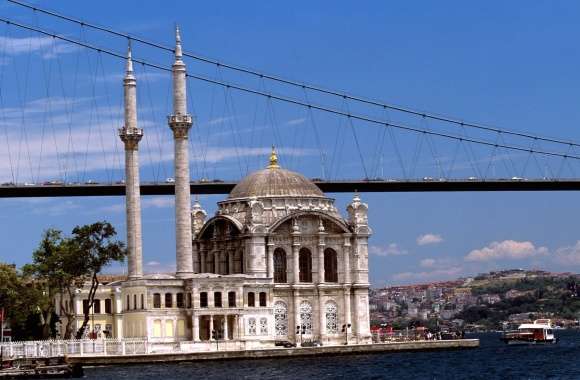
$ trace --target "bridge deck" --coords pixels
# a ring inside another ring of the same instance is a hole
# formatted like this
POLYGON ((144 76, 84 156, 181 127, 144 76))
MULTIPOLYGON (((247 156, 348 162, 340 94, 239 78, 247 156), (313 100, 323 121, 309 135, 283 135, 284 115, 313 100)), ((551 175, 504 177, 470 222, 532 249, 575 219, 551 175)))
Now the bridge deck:
MULTIPOLYGON (((580 190, 580 179, 555 181, 547 180, 500 180, 478 181, 462 180, 402 181, 314 181, 325 193, 362 192, 446 192, 469 191, 575 191, 580 190)), ((65 185, 36 185, 32 186, 16 185, 6 185, 0 186, 0 198, 31 197, 66 197, 89 196, 121 196, 125 194, 125 184, 67 184, 65 185)), ((191 182, 191 194, 228 194, 237 183, 232 182, 191 182)), ((141 195, 174 195, 174 183, 141 183, 141 195)))

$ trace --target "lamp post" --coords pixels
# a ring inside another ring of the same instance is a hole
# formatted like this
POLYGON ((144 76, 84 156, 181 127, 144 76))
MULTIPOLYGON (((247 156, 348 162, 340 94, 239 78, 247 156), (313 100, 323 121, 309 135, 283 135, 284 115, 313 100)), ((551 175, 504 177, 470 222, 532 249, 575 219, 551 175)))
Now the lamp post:
POLYGON ((219 351, 219 340, 221 336, 221 335, 219 331, 214 329, 214 330, 211 331, 212 337, 216 342, 216 350, 219 351))
POLYGON ((351 329, 351 324, 349 323, 347 324, 343 324, 342 328, 342 332, 345 333, 345 345, 348 345, 348 334, 350 327, 351 329))

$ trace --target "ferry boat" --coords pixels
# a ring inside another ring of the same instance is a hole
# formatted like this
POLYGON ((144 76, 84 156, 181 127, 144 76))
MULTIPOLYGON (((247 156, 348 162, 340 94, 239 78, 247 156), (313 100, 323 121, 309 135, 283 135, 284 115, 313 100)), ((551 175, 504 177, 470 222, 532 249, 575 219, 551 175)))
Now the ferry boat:
POLYGON ((533 323, 521 324, 516 331, 511 331, 505 332, 501 339, 501 340, 510 345, 535 344, 552 344, 557 342, 557 339, 554 334, 551 320, 547 319, 537 319, 533 323))

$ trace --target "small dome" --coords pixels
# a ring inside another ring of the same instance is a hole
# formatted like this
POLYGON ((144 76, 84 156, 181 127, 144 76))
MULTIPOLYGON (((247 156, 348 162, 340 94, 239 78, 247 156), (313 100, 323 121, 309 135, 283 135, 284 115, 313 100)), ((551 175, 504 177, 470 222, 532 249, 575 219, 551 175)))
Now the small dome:
POLYGON ((285 196, 292 197, 314 197, 321 198, 325 197, 322 191, 312 182, 302 175, 282 168, 278 165, 276 153, 273 148, 269 166, 265 169, 260 170, 250 174, 240 181, 229 194, 228 198, 232 199, 256 197, 258 198, 267 197, 281 197, 285 196))

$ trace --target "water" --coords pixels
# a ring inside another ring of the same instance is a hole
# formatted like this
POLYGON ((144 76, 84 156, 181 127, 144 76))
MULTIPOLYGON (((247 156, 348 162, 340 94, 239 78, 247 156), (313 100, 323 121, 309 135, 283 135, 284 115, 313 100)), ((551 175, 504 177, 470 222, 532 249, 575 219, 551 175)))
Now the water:
POLYGON ((146 379, 150 380, 189 379, 211 380, 218 379, 304 379, 308 380, 327 379, 488 379, 580 379, 580 331, 556 331, 560 340, 556 345, 520 346, 508 346, 499 341, 499 334, 491 333, 472 336, 481 339, 481 345, 479 349, 452 351, 393 353, 328 357, 221 361, 173 364, 141 365, 118 367, 85 368, 85 379, 146 379))

